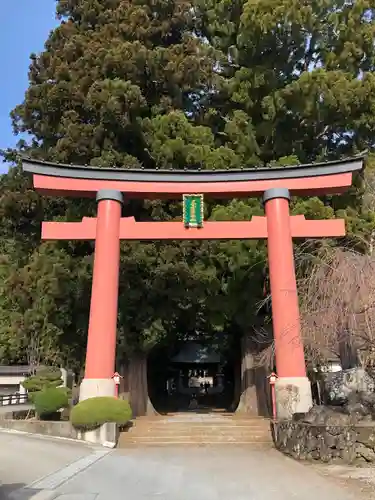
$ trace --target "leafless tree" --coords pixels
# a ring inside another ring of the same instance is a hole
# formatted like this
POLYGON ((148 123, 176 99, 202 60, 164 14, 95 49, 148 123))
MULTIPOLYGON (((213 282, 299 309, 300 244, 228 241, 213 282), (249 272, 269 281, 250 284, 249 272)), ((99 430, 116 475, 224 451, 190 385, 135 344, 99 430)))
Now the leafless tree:
POLYGON ((299 293, 301 304, 301 318, 302 336, 309 361, 315 364, 324 364, 328 358, 339 357, 345 367, 359 361, 368 370, 373 364, 375 340, 375 258, 371 255, 360 254, 350 249, 333 248, 322 250, 313 260, 308 267, 308 271, 299 281, 299 293))
MULTIPOLYGON (((322 245, 313 255, 303 247, 296 256, 301 319, 301 334, 305 349, 307 363, 311 366, 322 366, 334 359, 340 359, 345 368, 357 363, 372 371, 375 367, 375 256, 358 253, 350 249, 322 245)), ((269 370, 273 369, 275 358, 275 347, 268 328, 257 328, 255 338, 259 346, 256 362, 269 370)), ((269 296, 264 301, 270 301, 269 296)))

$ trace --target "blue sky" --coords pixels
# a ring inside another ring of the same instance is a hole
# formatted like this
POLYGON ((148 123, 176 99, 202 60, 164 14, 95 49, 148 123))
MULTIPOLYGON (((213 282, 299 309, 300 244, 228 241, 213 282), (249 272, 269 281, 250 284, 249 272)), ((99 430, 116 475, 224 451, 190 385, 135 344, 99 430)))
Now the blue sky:
MULTIPOLYGON (((2 50, 2 74, 0 78, 0 150, 15 145, 19 139, 13 135, 9 113, 15 106, 23 101, 23 97, 28 85, 29 55, 33 52, 37 53, 43 50, 44 44, 50 32, 58 23, 55 17, 55 0, 3 0, 1 13, 0 46, 2 50)), ((0 163, 0 171, 6 171, 6 165, 0 163)))

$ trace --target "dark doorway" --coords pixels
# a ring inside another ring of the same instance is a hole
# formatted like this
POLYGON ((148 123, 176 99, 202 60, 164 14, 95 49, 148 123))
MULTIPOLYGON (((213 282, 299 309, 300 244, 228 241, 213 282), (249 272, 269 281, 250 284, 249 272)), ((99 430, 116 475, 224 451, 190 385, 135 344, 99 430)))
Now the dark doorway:
POLYGON ((219 412, 228 411, 233 401, 234 393, 234 369, 229 356, 227 361, 225 354, 217 352, 210 346, 188 341, 177 344, 173 350, 163 348, 155 349, 149 357, 148 376, 148 385, 150 398, 155 408, 159 413, 194 412, 219 412))

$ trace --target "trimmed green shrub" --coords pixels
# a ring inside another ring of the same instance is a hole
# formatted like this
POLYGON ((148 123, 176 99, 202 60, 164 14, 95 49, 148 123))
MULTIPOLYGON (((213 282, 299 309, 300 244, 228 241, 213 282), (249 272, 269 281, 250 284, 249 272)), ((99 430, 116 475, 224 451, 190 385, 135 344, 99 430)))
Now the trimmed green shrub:
POLYGON ((28 391, 29 395, 31 401, 34 402, 37 393, 46 389, 59 387, 63 382, 60 368, 46 367, 41 367, 36 370, 35 374, 25 379, 22 384, 24 388, 28 391))
POLYGON ((95 397, 83 401, 77 404, 71 411, 70 418, 72 425, 76 428, 83 430, 92 430, 107 422, 114 422, 121 426, 126 425, 132 417, 132 412, 128 401, 119 399, 112 397, 95 397))
POLYGON ((51 416, 53 416, 61 409, 68 407, 69 403, 68 395, 65 388, 48 388, 34 394, 34 403, 36 412, 40 418, 46 420, 51 419, 51 416))

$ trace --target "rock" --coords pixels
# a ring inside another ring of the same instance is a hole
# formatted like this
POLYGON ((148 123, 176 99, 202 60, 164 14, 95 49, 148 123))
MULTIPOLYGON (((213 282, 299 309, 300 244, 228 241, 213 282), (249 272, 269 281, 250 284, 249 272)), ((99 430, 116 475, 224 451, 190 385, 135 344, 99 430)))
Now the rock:
MULTIPOLYGON (((326 428, 327 433, 328 433, 333 436, 337 437, 338 436, 343 432, 343 428, 338 426, 333 426, 327 425, 326 428)), ((344 427, 347 428, 347 426, 344 427)))
POLYGON ((353 422, 366 421, 371 421, 375 415, 375 394, 371 393, 359 392, 353 392, 348 395, 348 399, 346 404, 342 407, 342 411, 347 414, 351 415, 353 422))
POLYGON ((372 410, 375 411, 375 393, 373 392, 365 392, 363 391, 358 394, 358 395, 362 403, 372 410))
POLYGON ((350 430, 350 429, 345 428, 340 430, 342 431, 338 434, 336 443, 336 447, 341 450, 344 450, 349 445, 356 442, 356 433, 354 430, 350 430))
POLYGON ((328 408, 326 411, 324 418, 324 424, 328 426, 335 426, 339 427, 348 426, 352 424, 353 420, 351 416, 352 415, 345 414, 328 408))
POLYGON ((292 417, 292 420, 295 421, 304 421, 305 415, 307 414, 303 413, 294 413, 292 417))
POLYGON ((360 426, 356 427, 356 429, 357 434, 356 439, 357 442, 375 451, 375 426, 360 426))
POLYGON ((355 421, 359 421, 365 417, 371 414, 371 411, 367 404, 364 402, 364 398, 362 396, 364 393, 351 392, 348 396, 347 402, 343 408, 343 412, 351 416, 355 421))
POLYGON ((367 423, 374 422, 373 416, 372 415, 368 415, 362 418, 361 423, 367 423))
POLYGON ((367 461, 365 462, 374 462, 375 460, 375 453, 373 449, 367 448, 364 444, 358 443, 356 447, 356 454, 362 457, 367 461))
POLYGON ((326 374, 324 385, 330 404, 335 405, 342 405, 347 402, 349 394, 355 392, 373 393, 375 390, 375 381, 363 368, 351 368, 353 369, 344 370, 337 372, 326 374))
POLYGON ((313 406, 309 412, 307 412, 303 419, 303 423, 313 424, 316 426, 322 425, 327 426, 345 426, 350 425, 357 421, 356 418, 357 413, 353 413, 353 415, 348 414, 341 411, 336 407, 331 407, 322 405, 320 406, 313 406))
POLYGON ((306 423, 313 424, 323 424, 324 422, 324 418, 326 410, 326 407, 322 405, 318 406, 319 405, 314 405, 305 415, 302 421, 306 423))
POLYGON ((319 445, 320 459, 322 462, 327 463, 332 459, 332 453, 330 447, 326 441, 325 440, 323 436, 322 436, 319 441, 319 445))
POLYGON ((336 447, 337 439, 337 437, 326 431, 322 434, 322 438, 324 442, 329 448, 333 448, 336 447))
POLYGON ((354 463, 354 460, 355 462, 357 456, 356 449, 355 445, 350 444, 352 445, 347 446, 340 451, 340 456, 345 463, 350 464, 354 463))
POLYGON ((311 436, 309 436, 306 441, 306 448, 308 453, 310 453, 318 449, 318 438, 311 436))

